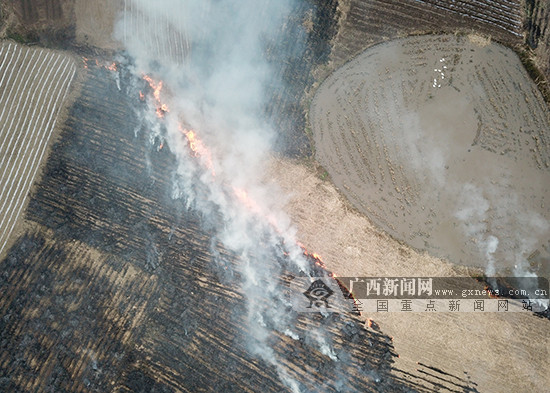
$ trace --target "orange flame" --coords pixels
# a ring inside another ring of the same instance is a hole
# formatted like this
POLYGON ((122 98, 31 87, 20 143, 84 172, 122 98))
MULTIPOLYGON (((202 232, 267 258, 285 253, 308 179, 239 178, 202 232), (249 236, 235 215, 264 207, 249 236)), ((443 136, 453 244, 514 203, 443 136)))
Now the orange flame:
POLYGON ((484 290, 487 291, 488 296, 491 298, 499 298, 499 297, 495 292, 489 285, 485 285, 484 290))
POLYGON ((163 118, 166 112, 169 112, 168 109, 165 109, 162 107, 166 105, 164 105, 160 107, 157 107, 155 111, 157 115, 157 117, 162 118, 163 118))
POLYGON ((278 233, 283 233, 279 226, 276 216, 270 212, 260 206, 254 199, 249 196, 247 191, 241 188, 233 187, 233 191, 238 200, 253 213, 260 216, 264 217, 269 223, 278 233))
MULTIPOLYGON (((103 68, 104 68, 115 73, 118 69, 116 62, 114 62, 109 65, 101 65, 100 61, 97 59, 93 59, 93 63, 95 63, 96 67, 103 68)), ((82 56, 82 60, 84 64, 84 68, 88 70, 89 62, 91 61, 88 57, 82 56)))
MULTIPOLYGON (((169 112, 169 108, 166 104, 162 102, 161 97, 161 93, 163 86, 163 81, 155 82, 149 75, 143 75, 143 79, 148 82, 149 85, 153 91, 153 96, 155 100, 156 104, 156 113, 159 118, 164 117, 165 113, 169 112)), ((141 93, 140 96, 141 98, 141 93)))
POLYGON ((213 176, 215 176, 214 166, 213 164, 212 157, 210 151, 206 147, 201 140, 197 138, 196 133, 192 130, 183 129, 180 124, 180 131, 184 134, 188 141, 188 145, 193 152, 195 157, 203 157, 205 166, 211 171, 213 176))
POLYGON ((254 213, 262 215, 262 210, 258 203, 251 198, 249 196, 246 190, 240 188, 234 187, 233 186, 233 190, 238 199, 250 210, 254 213))
POLYGON ((162 89, 163 85, 163 81, 156 82, 149 76, 144 74, 143 79, 148 82, 149 86, 153 89, 153 94, 154 98, 158 101, 160 101, 160 93, 162 89))
MULTIPOLYGON (((195 157, 201 157, 204 165, 210 170, 213 176, 215 176, 214 166, 211 153, 201 140, 197 136, 194 130, 184 129, 180 123, 179 128, 180 132, 184 134, 188 142, 189 147, 193 153, 195 157)), ((265 217, 275 230, 281 232, 276 219, 274 215, 265 211, 256 201, 249 196, 247 191, 241 188, 233 187, 233 191, 235 195, 248 209, 254 213, 265 217)), ((161 99, 161 93, 163 86, 163 81, 155 82, 150 76, 145 74, 143 78, 149 85, 153 91, 153 96, 156 102, 157 106, 156 112, 158 117, 162 118, 166 112, 169 112, 169 108, 161 99)), ((304 255, 308 255, 312 257, 315 263, 325 270, 328 270, 320 255, 316 253, 309 253, 303 244, 297 243, 302 248, 304 255)), ((139 95, 141 100, 144 100, 144 95, 140 90, 139 95)), ((337 276, 335 273, 329 272, 330 276, 336 278, 337 276)), ((345 288, 345 286, 337 278, 338 284, 345 288)), ((163 148, 164 144, 162 142, 158 150, 163 148)))
MULTIPOLYGON (((322 268, 326 270, 328 270, 320 255, 316 253, 310 253, 302 243, 298 242, 297 244, 302 248, 304 255, 312 257, 315 263, 322 268)), ((337 276, 333 274, 335 273, 331 273, 332 278, 337 276)))

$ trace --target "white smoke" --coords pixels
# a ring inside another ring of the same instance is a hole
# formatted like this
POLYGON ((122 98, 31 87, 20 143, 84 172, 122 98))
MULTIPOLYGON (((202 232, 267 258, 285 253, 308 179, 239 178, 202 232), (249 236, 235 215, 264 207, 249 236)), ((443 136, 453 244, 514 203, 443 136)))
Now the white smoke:
POLYGON ((535 273, 531 271, 527 259, 530 253, 539 246, 538 238, 541 233, 546 233, 550 227, 548 221, 537 212, 527 209, 520 202, 520 198, 511 188, 506 195, 496 200, 489 195, 503 195, 494 187, 498 185, 481 185, 477 186, 470 183, 463 183, 458 194, 459 207, 454 216, 459 219, 463 233, 471 240, 475 242, 481 255, 485 256, 486 266, 485 272, 488 277, 493 277, 511 268, 511 273, 516 277, 537 277, 535 273), (497 251, 502 251, 499 255, 499 263, 494 262, 497 251))
POLYGON ((489 235, 485 243, 482 243, 485 250, 485 255, 487 262, 486 275, 490 277, 495 276, 496 273, 494 257, 493 255, 496 251, 498 247, 499 239, 493 235, 489 235))
POLYGON ((483 194, 483 189, 470 183, 465 183, 462 187, 461 193, 459 198, 463 206, 455 213, 455 217, 462 221, 463 230, 470 239, 474 239, 480 251, 486 258, 487 267, 486 268, 486 274, 490 277, 495 275, 495 263, 493 254, 497 251, 499 240, 495 235, 489 233, 488 224, 489 217, 490 203, 483 194))
MULTIPOLYGON (((200 212, 216 239, 238 256, 237 274, 241 277, 240 285, 247 300, 247 341, 250 352, 274 368, 282 381, 294 392, 300 392, 300 384, 289 375, 285 362, 271 346, 270 341, 275 330, 298 340, 299 336, 292 331, 291 317, 284 307, 287 303, 279 282, 282 267, 273 260, 285 254, 294 271, 308 272, 308 264, 295 238, 296 231, 282 210, 281 191, 274 186, 263 184, 264 166, 271 153, 275 134, 263 116, 268 97, 266 87, 283 83, 273 76, 278 74, 265 59, 265 51, 275 43, 294 6, 290 0, 230 0, 226 1, 190 0, 185 1, 163 0, 152 2, 145 0, 127 1, 116 30, 128 53, 135 63, 134 74, 138 77, 147 74, 163 82, 162 96, 169 109, 160 121, 155 112, 158 103, 149 98, 149 110, 142 114, 151 131, 151 143, 162 139, 176 158, 172 196, 186 200, 186 206, 200 212), (202 151, 193 155, 184 134, 192 129, 208 152, 202 151), (179 42, 187 45, 179 51, 160 47, 174 45, 179 42), (183 61, 179 56, 169 57, 185 51, 183 61)), ((339 361, 330 346, 330 338, 313 329, 313 346, 334 361, 339 361)), ((217 260, 218 265, 228 266, 223 260, 217 260)))

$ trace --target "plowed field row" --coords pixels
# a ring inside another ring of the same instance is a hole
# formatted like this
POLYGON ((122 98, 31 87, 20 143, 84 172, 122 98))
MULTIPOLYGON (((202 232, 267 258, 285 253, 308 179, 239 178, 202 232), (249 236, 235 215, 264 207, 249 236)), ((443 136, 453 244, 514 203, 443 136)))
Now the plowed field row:
POLYGON ((182 32, 182 27, 175 25, 165 18, 154 13, 150 13, 136 5, 134 1, 130 0, 125 0, 124 5, 123 38, 126 45, 129 41, 138 37, 143 48, 147 48, 153 56, 159 59, 161 64, 167 61, 178 64, 183 64, 186 55, 190 49, 188 39, 182 32))
POLYGON ((44 156, 50 138, 55 127, 57 118, 75 74, 76 68, 72 60, 66 56, 47 50, 25 48, 10 42, 0 45, 0 252, 1 254, 25 204, 26 198, 44 156))

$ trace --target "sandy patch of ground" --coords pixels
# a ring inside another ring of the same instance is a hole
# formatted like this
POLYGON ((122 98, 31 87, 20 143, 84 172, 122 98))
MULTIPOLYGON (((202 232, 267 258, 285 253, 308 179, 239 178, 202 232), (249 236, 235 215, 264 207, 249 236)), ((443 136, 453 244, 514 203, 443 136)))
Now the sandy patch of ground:
POLYGON ((548 140, 550 117, 540 93, 529 78, 516 55, 511 50, 474 37, 446 35, 411 37, 372 47, 327 78, 316 94, 310 113, 316 148, 316 156, 339 188, 356 208, 393 236, 416 248, 457 263, 521 275, 529 269, 543 276, 550 276, 548 252, 550 235, 550 206, 545 198, 550 192, 550 144, 548 140))
POLYGON ((124 5, 122 0, 96 0, 92 1, 86 0, 76 0, 74 4, 74 11, 76 19, 76 39, 79 43, 93 46, 104 49, 120 49, 120 44, 115 40, 113 35, 116 19, 124 5))
MULTIPOLYGON (((431 391, 511 392, 528 391, 545 391, 550 383, 547 368, 549 357, 550 339, 548 335, 548 321, 526 313, 501 314, 493 313, 413 313, 396 312, 392 313, 373 313, 362 317, 373 319, 385 334, 393 336, 395 348, 400 357, 396 361, 394 368, 396 375, 431 391), (425 366, 435 367, 449 374, 444 375, 425 366)), ((333 185, 318 178, 313 171, 304 166, 281 160, 273 160, 267 178, 274 179, 290 196, 286 209, 298 229, 299 240, 309 249, 320 254, 330 270, 342 276, 446 276, 463 275, 467 272, 440 259, 416 251, 381 232, 364 216, 349 206, 333 185)))
POLYGON ((48 146, 76 73, 76 67, 72 58, 61 53, 43 49, 27 48, 12 42, 2 42, 0 46, 0 88, 3 93, 0 97, 0 254, 7 248, 10 235, 21 218, 30 189, 42 163, 46 161, 48 146))
MULTIPOLYGON (((456 275, 460 271, 451 264, 424 253, 417 252, 404 244, 400 243, 378 229, 365 217, 350 206, 341 196, 335 187, 327 181, 321 181, 314 172, 301 165, 293 164, 287 161, 276 161, 270 168, 267 178, 273 178, 291 198, 287 207, 293 223, 297 225, 300 238, 311 251, 319 254, 333 266, 339 266, 333 271, 341 276, 354 276, 361 272, 366 275, 395 276, 415 275, 418 265, 422 266, 424 274, 435 276, 456 275)), ((465 274, 468 270, 459 270, 465 274)))

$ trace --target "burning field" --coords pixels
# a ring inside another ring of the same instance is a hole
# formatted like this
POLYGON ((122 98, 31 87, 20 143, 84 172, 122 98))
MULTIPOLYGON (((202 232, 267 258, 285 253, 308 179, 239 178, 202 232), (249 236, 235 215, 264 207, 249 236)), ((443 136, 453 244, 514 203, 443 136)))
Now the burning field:
MULTIPOLYGON (((297 270, 288 260, 291 255, 319 273, 313 259, 309 259, 297 244, 286 253, 265 245, 251 249, 254 254, 261 254, 271 271, 265 275, 258 267, 242 265, 242 256, 211 235, 214 229, 204 222, 204 213, 185 207, 189 201, 173 197, 173 169, 177 164, 176 155, 132 115, 133 109, 143 110, 163 122, 174 109, 156 100, 165 97, 160 82, 145 76, 139 86, 147 103, 140 101, 139 89, 127 95, 131 75, 120 71, 120 91, 113 71, 89 59, 81 94, 71 107, 60 134, 27 210, 25 231, 6 254, 1 282, 2 348, 0 363, 3 390, 24 392, 40 390, 137 392, 142 391, 194 391, 255 392, 259 386, 270 393, 288 389, 289 380, 311 391, 324 384, 327 391, 338 391, 341 384, 359 391, 405 391, 406 383, 393 379, 390 367, 397 355, 388 336, 378 332, 363 330, 361 321, 351 314, 319 319, 319 315, 300 315, 287 311, 277 294, 285 288, 284 279, 297 270), (263 285, 259 293, 252 282, 243 287, 243 274, 255 274, 263 285), (346 361, 335 365, 333 357, 344 356, 346 361), (258 314, 250 311, 250 301, 256 302, 258 314), (268 356, 273 363, 267 368, 261 357, 268 356), (257 325, 255 318, 266 318, 257 325), (283 318, 278 310, 286 310, 283 318), (271 331, 272 324, 281 324, 271 331)), ((189 163, 203 169, 206 179, 223 175, 223 171, 211 172, 205 145, 194 132, 175 129, 189 163)), ((227 188, 227 197, 235 200, 235 209, 261 223, 259 207, 244 191, 227 188)), ((262 241, 269 241, 270 234, 264 230, 262 241)), ((205 193, 204 185, 199 185, 196 192, 205 193)))
MULTIPOLYGON (((447 29, 475 29, 511 46, 521 41, 523 16, 519 3, 499 0, 482 5, 472 1, 428 1, 174 0, 145 1, 27 0, 2 4, 0 62, 1 142, 3 169, 22 185, 2 175, 2 190, 17 208, 0 208, 0 218, 14 226, 6 247, 0 251, 0 390, 10 392, 366 392, 456 392, 539 391, 547 387, 548 321, 531 313, 507 314, 360 315, 356 312, 299 312, 292 307, 292 283, 300 279, 333 281, 338 276, 455 276, 481 272, 460 266, 484 251, 496 261, 514 233, 531 232, 527 242, 509 245, 522 258, 531 253, 531 266, 517 266, 544 274, 547 209, 544 199, 548 185, 547 108, 513 53, 476 35, 407 38, 372 48, 354 60, 350 58, 373 43, 445 25, 447 29), (508 188, 466 176, 481 160, 492 179, 505 177, 508 188), (476 197, 477 211, 449 209, 459 193, 476 197), (506 208, 524 211, 523 229, 507 221, 506 208), (335 184, 330 183, 311 158, 312 145, 335 184), (406 140, 400 119, 417 126, 413 140, 406 140), (321 85, 310 111, 309 101, 324 76, 349 60, 321 85), (448 233, 441 229, 450 217, 458 221, 448 233), (54 46, 57 51, 21 45, 54 46), (311 135, 305 121, 308 115, 314 129, 311 135), (455 179, 455 192, 443 187, 455 179)), ((358 304, 341 285, 349 303, 358 304)), ((303 299, 313 286, 297 293, 303 299)))
MULTIPOLYGON (((129 50, 114 63, 89 53, 81 54, 79 95, 71 105, 42 176, 33 189, 21 232, 4 255, 0 308, 2 312, 1 388, 8 391, 194 391, 255 392, 260 385, 265 391, 316 391, 320 385, 327 391, 404 391, 407 384, 391 377, 391 365, 396 356, 390 338, 382 333, 365 331, 356 315, 300 315, 288 308, 285 281, 296 275, 330 275, 298 242, 292 225, 280 205, 278 188, 258 182, 271 148, 272 129, 264 121, 264 83, 283 83, 271 77, 270 66, 259 60, 260 38, 277 37, 277 29, 291 10, 284 4, 262 3, 262 19, 240 31, 220 23, 201 27, 201 18, 184 20, 193 33, 194 46, 183 74, 180 57, 168 53, 163 65, 147 45, 140 45, 140 35, 127 32, 136 13, 176 26, 166 6, 151 11, 147 2, 134 2, 115 29, 129 50), (236 39, 246 51, 232 44, 236 39)), ((238 20, 250 20, 257 7, 228 4, 238 20)), ((227 9, 213 9, 213 20, 222 20, 227 9)), ((205 11, 203 5, 191 4, 190 15, 205 11)), ((154 23, 147 25, 149 32, 157 31, 154 23)))

